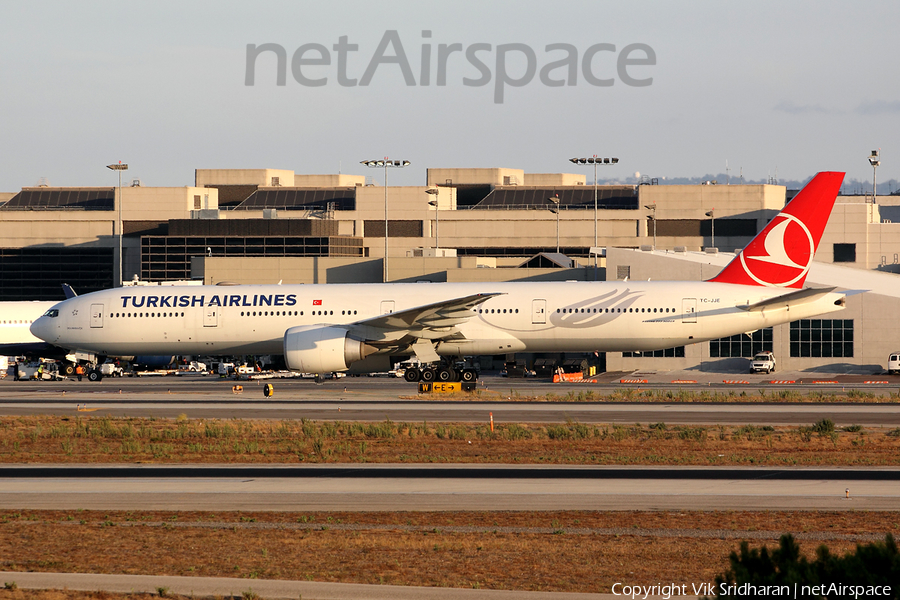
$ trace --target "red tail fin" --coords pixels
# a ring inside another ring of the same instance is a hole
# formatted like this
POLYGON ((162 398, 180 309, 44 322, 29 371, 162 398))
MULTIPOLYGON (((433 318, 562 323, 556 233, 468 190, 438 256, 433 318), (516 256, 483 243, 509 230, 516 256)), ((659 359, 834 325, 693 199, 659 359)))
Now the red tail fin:
POLYGON ((716 282, 776 287, 802 288, 845 174, 840 172, 821 172, 816 175, 785 207, 718 275, 710 280, 716 282))

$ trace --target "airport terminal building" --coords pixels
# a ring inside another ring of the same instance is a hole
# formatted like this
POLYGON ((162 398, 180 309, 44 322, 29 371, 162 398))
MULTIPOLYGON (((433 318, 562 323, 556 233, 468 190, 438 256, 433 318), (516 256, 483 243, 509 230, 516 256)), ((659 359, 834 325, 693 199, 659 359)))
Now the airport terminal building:
MULTIPOLYGON (((144 186, 72 188, 34 187, 0 195, 0 294, 3 300, 61 300, 60 283, 69 283, 80 293, 108 288, 136 278, 156 282, 202 279, 204 283, 328 283, 553 280, 705 279, 711 277, 781 209, 792 192, 779 185, 659 185, 651 179, 644 185, 593 186, 583 175, 564 173, 531 174, 506 168, 446 169, 428 169, 425 186, 383 187, 360 175, 304 175, 277 169, 197 169, 193 186, 162 188, 144 186)), ((612 352, 604 358, 607 370, 667 369, 740 370, 757 350, 773 350, 780 369, 881 371, 889 353, 900 349, 896 316, 900 303, 900 197, 839 196, 806 285, 868 291, 849 296, 846 310, 828 319, 799 321, 770 329, 645 355, 612 352)))

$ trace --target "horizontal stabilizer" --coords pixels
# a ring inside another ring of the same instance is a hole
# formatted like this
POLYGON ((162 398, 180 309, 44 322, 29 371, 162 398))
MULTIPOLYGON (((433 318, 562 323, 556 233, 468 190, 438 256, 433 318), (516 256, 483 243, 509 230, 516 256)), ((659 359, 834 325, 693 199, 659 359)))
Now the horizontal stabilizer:
POLYGON ((829 293, 833 292, 836 288, 833 287, 829 288, 808 288, 792 292, 751 304, 743 305, 736 307, 747 311, 761 311, 769 308, 778 307, 789 307, 808 303, 816 300, 829 293))
POLYGON ((846 297, 854 296, 871 291, 867 289, 854 289, 852 290, 843 290, 841 293, 846 297))

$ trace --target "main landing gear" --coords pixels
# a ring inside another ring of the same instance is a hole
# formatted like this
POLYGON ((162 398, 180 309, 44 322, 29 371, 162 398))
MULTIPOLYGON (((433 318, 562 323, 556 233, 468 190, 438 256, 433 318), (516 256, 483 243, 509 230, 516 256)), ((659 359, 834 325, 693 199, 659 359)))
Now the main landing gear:
POLYGON ((469 382, 473 382, 477 380, 477 370, 467 367, 458 369, 448 365, 424 365, 421 367, 409 367, 404 374, 404 378, 407 382, 414 383, 421 381, 428 382, 452 382, 456 381, 469 382))

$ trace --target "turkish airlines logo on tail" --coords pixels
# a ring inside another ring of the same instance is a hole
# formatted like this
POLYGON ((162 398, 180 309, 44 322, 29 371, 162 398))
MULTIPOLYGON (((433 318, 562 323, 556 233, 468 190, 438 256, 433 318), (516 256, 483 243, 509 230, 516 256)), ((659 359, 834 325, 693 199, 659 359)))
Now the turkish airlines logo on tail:
POLYGON ((794 215, 781 213, 774 220, 763 237, 755 239, 740 255, 741 263, 747 275, 760 285, 769 286, 788 287, 805 277, 811 266, 815 252, 815 243, 812 235, 807 226, 794 215))

